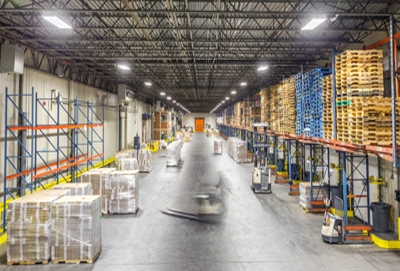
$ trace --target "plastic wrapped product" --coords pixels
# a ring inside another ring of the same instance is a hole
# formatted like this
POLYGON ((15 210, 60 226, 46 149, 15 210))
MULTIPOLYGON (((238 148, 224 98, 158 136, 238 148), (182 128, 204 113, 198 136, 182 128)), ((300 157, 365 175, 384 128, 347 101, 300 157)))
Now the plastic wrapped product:
POLYGON ((119 163, 119 167, 120 166, 118 170, 137 170, 139 169, 138 160, 135 158, 123 158, 125 159, 120 159, 119 163))
POLYGON ((53 190, 68 190, 70 191, 72 196, 85 195, 93 195, 92 183, 66 183, 64 184, 59 184, 53 187, 53 190))
POLYGON ((169 166, 177 166, 180 160, 181 150, 181 143, 177 141, 175 141, 170 144, 169 144, 167 148, 166 159, 166 165, 169 166))
POLYGON ((110 174, 110 178, 108 180, 105 184, 105 191, 107 198, 109 202, 109 213, 118 213, 122 214, 127 213, 136 213, 138 209, 139 192, 138 171, 116 171, 110 174))
POLYGON ((214 154, 222 154, 222 140, 220 139, 215 139, 214 142, 214 154))
POLYGON ((128 150, 123 150, 119 152, 116 153, 115 158, 116 158, 115 163, 115 167, 116 165, 117 170, 120 170, 120 163, 121 159, 130 158, 136 158, 137 154, 137 150, 133 149, 126 149, 128 150))
POLYGON ((152 168, 152 154, 150 150, 140 150, 139 153, 139 172, 151 172, 152 168))
POLYGON ((97 258, 101 251, 102 246, 101 235, 101 200, 100 196, 87 195, 85 196, 74 196, 64 197, 54 202, 52 206, 52 227, 51 250, 51 255, 54 262, 69 260, 79 262, 83 260, 89 260, 97 258))

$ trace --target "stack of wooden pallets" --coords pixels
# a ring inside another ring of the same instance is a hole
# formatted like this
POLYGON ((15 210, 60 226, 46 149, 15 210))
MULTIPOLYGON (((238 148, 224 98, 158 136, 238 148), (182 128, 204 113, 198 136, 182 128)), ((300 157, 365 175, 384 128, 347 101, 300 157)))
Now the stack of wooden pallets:
POLYGON ((324 138, 328 139, 332 139, 334 138, 333 129, 333 116, 332 101, 333 97, 332 90, 332 75, 329 75, 322 78, 322 87, 323 91, 322 95, 323 109, 323 120, 324 138))
POLYGON ((260 92, 261 102, 261 122, 266 123, 269 125, 270 125, 270 108, 271 104, 270 95, 270 88, 265 88, 260 92))
MULTIPOLYGON (((377 97, 349 97, 349 125, 348 127, 350 136, 348 141, 354 144, 369 145, 392 145, 392 113, 391 98, 377 97)), ((399 141, 400 137, 400 121, 398 118, 396 128, 396 140, 399 141)), ((400 114, 400 99, 396 98, 396 115, 400 114)))
POLYGON ((288 133, 295 134, 296 132, 296 101, 295 84, 294 76, 291 76, 293 77, 284 80, 283 83, 283 132, 288 133))
POLYGON ((278 102, 278 119, 277 117, 278 123, 278 130, 276 131, 283 133, 285 132, 284 125, 285 110, 284 97, 284 85, 281 81, 277 86, 278 102))
POLYGON ((271 118, 270 120, 271 126, 271 130, 274 131, 279 131, 278 114, 279 107, 279 103, 278 90, 277 85, 275 85, 271 87, 271 96, 270 94, 271 99, 270 114, 271 118))

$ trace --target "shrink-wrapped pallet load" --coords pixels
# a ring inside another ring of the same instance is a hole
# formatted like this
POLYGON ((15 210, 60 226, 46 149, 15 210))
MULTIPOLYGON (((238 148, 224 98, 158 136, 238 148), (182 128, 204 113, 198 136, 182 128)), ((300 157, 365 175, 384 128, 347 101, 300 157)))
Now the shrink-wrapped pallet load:
POLYGON ((108 213, 108 203, 106 195, 105 197, 105 193, 104 189, 105 183, 108 179, 111 172, 115 171, 115 168, 100 168, 102 169, 97 169, 91 170, 82 174, 81 177, 81 182, 86 183, 91 183, 92 185, 93 191, 93 195, 99 195, 101 196, 102 204, 102 212, 104 213, 108 213))
POLYGON ((118 170, 123 170, 121 171, 130 170, 139 170, 139 166, 138 161, 136 158, 124 158, 119 160, 119 166, 118 170))
POLYGON ((54 202, 51 209, 52 217, 51 255, 54 263, 64 262, 69 263, 79 263, 83 261, 89 263, 96 259, 101 252, 101 201, 100 196, 86 195, 84 196, 74 196, 64 197, 54 202))
POLYGON ((71 194, 71 196, 90 195, 93 195, 92 183, 66 183, 64 184, 59 184, 53 187, 53 190, 69 190, 71 194))
POLYGON ((139 172, 151 172, 152 170, 152 154, 150 150, 141 150, 140 149, 138 158, 139 162, 139 172))
POLYGON ((177 141, 175 141, 168 145, 166 155, 166 165, 169 166, 177 166, 180 160, 181 150, 181 143, 177 141))
POLYGON ((326 186, 321 185, 318 183, 313 183, 312 188, 312 190, 313 194, 311 199, 311 186, 309 182, 301 182, 299 186, 300 194, 299 199, 299 203, 302 208, 306 210, 308 210, 311 206, 311 201, 323 201, 326 196, 327 198, 328 192, 328 187, 326 186))
POLYGON ((107 197, 109 205, 109 213, 116 213, 121 214, 132 213, 136 213, 139 207, 138 202, 139 198, 139 194, 138 171, 116 171, 110 174, 109 179, 105 185, 105 193, 107 197))
POLYGON ((215 139, 214 142, 214 154, 222 154, 223 147, 222 146, 222 140, 220 139, 215 139))
POLYGON ((228 140, 228 153, 233 159, 235 161, 238 163, 242 163, 247 162, 247 157, 246 142, 238 138, 236 138, 230 137, 228 140))
POLYGON ((38 263, 47 264, 51 255, 50 247, 51 241, 52 212, 51 211, 52 205, 57 199, 70 194, 70 190, 48 190, 35 192, 33 194, 27 195, 9 203, 7 214, 7 265, 20 264, 33 264, 38 263))

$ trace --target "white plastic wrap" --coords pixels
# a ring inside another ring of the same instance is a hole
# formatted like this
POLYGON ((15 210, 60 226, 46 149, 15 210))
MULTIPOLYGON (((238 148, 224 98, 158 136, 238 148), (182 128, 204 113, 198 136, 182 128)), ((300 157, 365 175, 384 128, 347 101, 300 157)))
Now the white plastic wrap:
POLYGON ((175 141, 168 145, 166 153, 166 165, 169 166, 176 166, 179 164, 181 153, 181 144, 179 141, 175 141))
POLYGON ((214 154, 222 154, 223 150, 222 144, 222 140, 220 139, 215 139, 214 142, 214 154))
POLYGON ((94 258, 101 250, 102 245, 101 240, 101 200, 100 196, 92 196, 76 196, 64 197, 54 202, 52 209, 52 227, 51 250, 51 256, 54 261, 77 260, 89 260, 94 258))
POLYGON ((311 207, 310 201, 312 200, 317 201, 322 201, 328 194, 328 187, 326 186, 321 186, 320 187, 318 183, 313 184, 312 188, 313 190, 313 199, 311 199, 310 190, 311 186, 309 182, 301 182, 299 186, 300 195, 299 198, 299 203, 303 208, 307 209, 311 207))
POLYGON ((116 160, 115 161, 115 165, 118 171, 122 167, 120 166, 120 162, 122 159, 131 158, 136 158, 137 154, 137 150, 133 149, 126 149, 128 150, 123 150, 119 152, 117 152, 115 156, 116 160))
POLYGON ((119 160, 119 166, 118 170, 123 170, 121 171, 130 170, 139 170, 139 166, 138 161, 136 158, 124 158, 119 160))
POLYGON ((238 163, 243 163, 247 162, 247 157, 246 142, 238 138, 230 137, 227 142, 228 144, 228 153, 233 159, 235 161, 238 163))
POLYGON ((151 172, 152 170, 152 154, 150 150, 140 150, 139 153, 139 172, 151 172))
POLYGON ((51 241, 51 225, 52 213, 51 211, 52 205, 57 199, 70 194, 70 190, 47 190, 45 191, 38 191, 9 203, 9 207, 7 211, 7 227, 8 231, 7 240, 7 261, 11 263, 34 262, 45 262, 49 260, 51 255, 50 247, 51 241))
POLYGON ((186 142, 190 142, 191 133, 189 132, 185 132, 184 135, 184 141, 186 142))
POLYGON ((138 203, 139 199, 139 190, 138 175, 138 171, 116 171, 110 174, 110 178, 108 180, 105 184, 105 194, 106 194, 109 206, 109 213, 136 213, 139 207, 138 203))
POLYGON ((68 190, 71 192, 71 196, 88 195, 93 195, 92 183, 66 183, 64 184, 59 184, 53 187, 53 190, 68 190))
POLYGON ((80 180, 83 183, 91 183, 92 185, 93 191, 93 195, 100 195, 102 199, 102 212, 104 213, 108 213, 108 203, 107 198, 105 194, 104 187, 105 183, 108 179, 111 172, 115 171, 115 168, 103 168, 99 169, 94 169, 89 171, 82 174, 80 180))

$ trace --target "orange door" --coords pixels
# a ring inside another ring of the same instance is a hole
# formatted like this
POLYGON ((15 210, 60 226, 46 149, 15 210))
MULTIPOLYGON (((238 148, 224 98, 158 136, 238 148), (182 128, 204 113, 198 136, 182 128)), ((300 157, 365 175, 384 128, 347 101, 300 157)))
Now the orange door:
POLYGON ((198 132, 204 132, 204 118, 196 118, 195 121, 195 131, 198 132))

